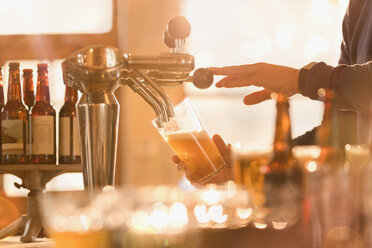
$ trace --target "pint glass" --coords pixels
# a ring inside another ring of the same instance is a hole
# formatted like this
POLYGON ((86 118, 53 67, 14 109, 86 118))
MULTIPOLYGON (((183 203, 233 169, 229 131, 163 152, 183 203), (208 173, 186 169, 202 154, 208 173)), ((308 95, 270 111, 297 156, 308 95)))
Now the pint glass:
POLYGON ((176 154, 186 165, 186 175, 190 181, 202 183, 207 181, 225 166, 225 163, 217 148, 194 109, 189 99, 187 98, 174 108, 175 115, 166 123, 158 123, 157 119, 153 121, 154 126, 156 127, 164 139, 170 146, 176 154))
POLYGON ((256 206, 261 206, 265 200, 264 197, 264 174, 260 171, 262 171, 262 167, 267 165, 270 161, 272 157, 272 147, 268 145, 267 146, 259 145, 250 145, 248 146, 238 147, 234 147, 233 151, 234 155, 234 164, 235 180, 237 184, 241 185, 247 189, 251 193, 253 204, 256 206))

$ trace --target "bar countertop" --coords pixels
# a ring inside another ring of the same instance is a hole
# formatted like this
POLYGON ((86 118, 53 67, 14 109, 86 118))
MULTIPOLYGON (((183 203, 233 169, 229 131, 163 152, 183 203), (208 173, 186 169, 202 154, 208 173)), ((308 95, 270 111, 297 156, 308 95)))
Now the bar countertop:
POLYGON ((38 238, 36 242, 30 243, 24 243, 20 242, 20 236, 11 236, 13 237, 8 237, 1 240, 0 241, 0 247, 3 248, 53 248, 54 246, 54 242, 49 239, 45 238, 38 238))

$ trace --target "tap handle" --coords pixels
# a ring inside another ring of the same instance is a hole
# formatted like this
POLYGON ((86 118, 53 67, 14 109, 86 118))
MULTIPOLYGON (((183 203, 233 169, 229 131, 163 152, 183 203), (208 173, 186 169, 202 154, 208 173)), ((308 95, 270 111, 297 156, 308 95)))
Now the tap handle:
POLYGON ((163 40, 167 47, 171 49, 173 49, 177 46, 176 45, 175 39, 171 38, 168 33, 169 32, 165 31, 163 36, 163 40))
POLYGON ((193 75, 193 83, 197 88, 202 89, 206 89, 210 87, 213 83, 213 73, 208 69, 204 68, 200 68, 196 70, 193 75))
POLYGON ((168 23, 166 31, 170 38, 173 38, 174 40, 179 39, 186 39, 189 35, 191 31, 191 26, 187 19, 183 16, 175 16, 168 23))

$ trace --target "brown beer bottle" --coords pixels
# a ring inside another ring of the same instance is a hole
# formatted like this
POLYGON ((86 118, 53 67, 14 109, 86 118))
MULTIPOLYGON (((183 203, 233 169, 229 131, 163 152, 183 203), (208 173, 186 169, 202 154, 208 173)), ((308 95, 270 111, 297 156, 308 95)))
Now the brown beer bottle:
POLYGON ((35 101, 34 89, 33 78, 33 70, 31 69, 24 69, 23 72, 23 100, 25 105, 27 106, 29 112, 35 101))
POLYGON ((319 89, 319 94, 324 100, 324 109, 323 120, 322 124, 318 129, 316 135, 316 143, 320 146, 321 150, 320 156, 317 163, 320 167, 319 169, 323 172, 331 172, 337 170, 337 167, 342 166, 343 162, 345 162, 345 156, 344 149, 342 149, 342 145, 339 139, 340 137, 339 118, 339 114, 337 110, 334 106, 336 103, 336 99, 335 94, 332 90, 328 89, 319 89))
POLYGON ((7 102, 2 111, 2 160, 3 164, 25 164, 29 162, 28 145, 28 113, 26 108, 22 102, 20 78, 20 74, 19 63, 13 62, 9 64, 9 82, 8 87, 7 102))
POLYGON ((287 222, 288 225, 292 225, 296 222, 301 210, 302 196, 302 172, 292 154, 291 126, 290 123, 289 107, 288 96, 281 94, 275 94, 277 112, 276 119, 275 133, 273 147, 273 156, 268 165, 263 167, 261 171, 264 175, 264 194, 265 196, 264 207, 270 209, 271 213, 269 219, 274 222, 280 220, 287 222), (287 205, 291 208, 290 212, 286 211, 287 205))
MULTIPOLYGON (((23 101, 26 106, 28 113, 29 117, 31 115, 30 111, 35 102, 34 88, 33 81, 33 70, 31 69, 23 69, 23 101)), ((31 150, 30 152, 31 146, 31 139, 28 140, 29 144, 29 149, 28 153, 30 157, 31 154, 31 150)), ((29 125, 28 130, 28 137, 31 137, 31 125, 29 125)))
POLYGON ((81 163, 80 149, 79 144, 78 128, 77 124, 76 109, 75 107, 77 100, 78 95, 76 90, 66 85, 65 96, 65 102, 61 109, 59 113, 59 164, 68 164, 81 163))
MULTIPOLYGON (((0 66, 0 110, 1 112, 4 106, 4 100, 3 85, 3 81, 2 77, 3 73, 3 68, 4 67, 0 66)), ((2 138, 0 135, 0 148, 2 147, 2 138)), ((2 158, 2 149, 0 149, 0 154, 0 158, 2 158)), ((1 119, 2 119, 0 114, 0 127, 1 125, 1 119)), ((0 159, 0 164, 2 164, 2 159, 0 159)))
POLYGON ((36 100, 35 104, 31 109, 31 162, 37 164, 56 164, 56 143, 55 139, 56 133, 56 114, 54 109, 50 102, 48 72, 48 65, 43 63, 38 65, 38 72, 37 87, 36 100))
POLYGON ((4 99, 3 84, 3 68, 4 67, 0 66, 0 112, 3 109, 4 105, 4 99))

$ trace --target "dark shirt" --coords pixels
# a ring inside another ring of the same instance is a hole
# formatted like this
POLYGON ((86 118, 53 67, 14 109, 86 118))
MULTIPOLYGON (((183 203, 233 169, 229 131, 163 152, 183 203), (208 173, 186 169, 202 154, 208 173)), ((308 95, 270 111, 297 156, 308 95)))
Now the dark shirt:
POLYGON ((359 112, 368 112, 372 89, 372 0, 350 0, 349 6, 343 21, 343 41, 341 47, 341 56, 339 60, 339 65, 335 67, 330 66, 322 62, 316 64, 309 71, 305 80, 299 80, 299 86, 300 92, 304 95, 312 99, 318 99, 317 93, 319 88, 333 88, 338 95, 343 105, 339 107, 343 109, 355 110, 359 112))
MULTIPOLYGON (((338 96, 340 105, 336 107, 341 110, 350 110, 348 111, 343 111, 342 118, 349 120, 345 125, 344 132, 340 133, 351 133, 350 126, 355 126, 357 130, 355 135, 351 135, 344 139, 346 142, 351 140, 350 136, 354 137, 354 140, 368 129, 368 123, 370 108, 370 101, 372 93, 372 0, 350 0, 343 22, 343 41, 341 45, 341 54, 338 66, 334 67, 321 62, 316 64, 311 68, 306 77, 301 77, 300 71, 299 89, 302 94, 314 100, 318 100, 318 88, 330 88, 334 90, 338 96), (353 116, 354 115, 351 111, 359 112, 358 122, 353 116)), ((315 143, 315 138, 316 128, 293 140, 295 145, 307 145, 315 143)))

